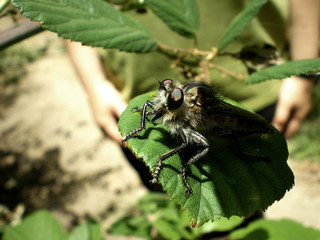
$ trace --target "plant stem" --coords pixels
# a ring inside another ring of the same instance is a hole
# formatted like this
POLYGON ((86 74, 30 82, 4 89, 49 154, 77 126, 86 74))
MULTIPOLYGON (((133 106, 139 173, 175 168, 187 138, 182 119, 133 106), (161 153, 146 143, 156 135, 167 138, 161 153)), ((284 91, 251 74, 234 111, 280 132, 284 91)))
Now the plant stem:
POLYGON ((43 30, 38 22, 28 21, 27 21, 16 27, 11 28, 0 33, 0 50, 2 50, 14 44, 34 35, 42 31, 43 30))
POLYGON ((202 51, 195 48, 196 49, 191 49, 175 48, 159 43, 158 42, 158 47, 160 51, 166 53, 171 54, 173 53, 177 55, 178 57, 179 53, 181 55, 187 56, 188 55, 193 56, 198 58, 202 58, 204 57, 208 59, 206 60, 209 60, 215 57, 217 53, 217 49, 215 48, 212 49, 212 51, 202 51))
POLYGON ((245 77, 239 74, 236 74, 233 72, 218 65, 212 63, 208 63, 208 65, 210 68, 214 68, 226 74, 227 75, 229 75, 239 80, 244 81, 245 79, 245 77))

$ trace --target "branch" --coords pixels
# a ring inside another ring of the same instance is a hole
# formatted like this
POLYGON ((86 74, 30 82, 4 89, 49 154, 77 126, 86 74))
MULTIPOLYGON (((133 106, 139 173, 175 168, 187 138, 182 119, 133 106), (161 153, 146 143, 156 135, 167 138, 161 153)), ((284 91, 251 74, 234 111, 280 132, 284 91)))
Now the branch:
POLYGON ((14 44, 34 35, 42 31, 44 31, 43 30, 38 22, 28 21, 25 22, 15 27, 6 30, 0 33, 0 50, 2 50, 14 44))
POLYGON ((212 48, 212 51, 202 51, 195 48, 196 49, 190 49, 176 48, 172 47, 159 43, 158 44, 158 50, 163 53, 170 56, 174 55, 178 58, 189 56, 192 56, 197 58, 200 60, 204 58, 207 60, 211 60, 212 59, 217 55, 217 48, 212 48))
POLYGON ((237 79, 243 81, 246 79, 245 77, 239 74, 236 74, 233 72, 218 65, 212 63, 208 63, 208 65, 210 68, 214 68, 220 71, 237 79))

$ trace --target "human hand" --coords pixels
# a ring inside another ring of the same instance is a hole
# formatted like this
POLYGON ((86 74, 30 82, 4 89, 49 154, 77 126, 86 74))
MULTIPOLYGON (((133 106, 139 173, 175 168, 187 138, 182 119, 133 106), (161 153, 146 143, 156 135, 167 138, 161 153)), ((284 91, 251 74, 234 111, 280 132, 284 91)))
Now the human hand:
POLYGON ((104 132, 114 140, 119 143, 121 143, 121 136, 118 130, 117 121, 120 117, 121 113, 123 112, 127 105, 126 101, 122 97, 119 91, 108 81, 104 81, 95 86, 90 90, 89 95, 90 104, 91 104, 94 117, 99 126, 103 129, 104 132))
POLYGON ((295 76, 292 77, 284 79, 279 92, 279 96, 275 114, 272 123, 286 138, 292 137, 298 130, 303 120, 311 109, 312 105, 312 100, 311 98, 314 81, 295 76))

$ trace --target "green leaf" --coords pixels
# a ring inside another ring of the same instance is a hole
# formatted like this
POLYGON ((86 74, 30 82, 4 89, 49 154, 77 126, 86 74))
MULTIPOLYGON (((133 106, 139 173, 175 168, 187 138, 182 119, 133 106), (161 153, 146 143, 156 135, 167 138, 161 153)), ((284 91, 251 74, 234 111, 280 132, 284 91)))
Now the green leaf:
POLYGON ((195 0, 174 0, 176 1, 168 0, 145 0, 146 3, 155 14, 159 17, 173 30, 185 37, 189 37, 190 38, 195 37, 199 24, 199 19, 198 8, 197 4, 195 0))
POLYGON ((315 58, 313 59, 308 59, 302 60, 292 61, 279 65, 269 67, 256 72, 251 75, 247 78, 245 82, 250 84, 253 83, 258 83, 266 80, 275 79, 283 79, 289 77, 293 75, 305 74, 311 72, 315 72, 320 71, 320 58, 315 58))
POLYGON ((228 27, 218 45, 218 50, 222 50, 234 40, 238 37, 240 36, 244 29, 248 26, 251 21, 259 12, 259 11, 264 5, 268 0, 251 0, 244 10, 233 19, 231 23, 228 27))
POLYGON ((302 240, 300 239, 307 240, 320 240, 320 231, 312 228, 305 227, 299 223, 289 220, 285 219, 276 221, 272 220, 261 219, 256 221, 252 222, 248 227, 239 229, 232 232, 229 237, 230 240, 238 240, 236 239, 249 240, 266 239, 271 240, 302 240))
POLYGON ((13 4, 20 9, 21 13, 32 20, 41 22, 41 26, 48 30, 58 33, 61 37, 75 41, 79 41, 88 46, 108 48, 116 48, 123 51, 134 52, 148 52, 157 49, 157 43, 145 28, 125 14, 117 10, 111 5, 104 1, 98 0, 35 0, 31 1, 27 0, 12 0, 13 4))
POLYGON ((215 231, 216 232, 223 232, 230 231, 239 226, 243 223, 245 219, 240 217, 234 216, 233 216, 229 218, 221 218, 213 222, 209 222, 197 228, 194 228, 193 231, 197 233, 199 235, 200 233, 203 234, 211 233, 215 231))
POLYGON ((137 236, 148 239, 151 239, 150 235, 151 231, 151 224, 145 216, 140 215, 132 217, 128 216, 120 219, 116 222, 111 225, 109 231, 110 233, 115 235, 130 236, 137 236))
POLYGON ((26 217, 22 222, 22 223, 17 226, 9 228, 5 233, 2 240, 42 240, 46 239, 61 240, 67 239, 67 233, 64 232, 59 222, 48 212, 44 210, 40 210, 26 217))
MULTIPOLYGON (((207 155, 188 168, 187 173, 187 178, 193 192, 189 197, 184 196, 185 187, 182 182, 180 173, 181 165, 181 160, 188 158, 188 154, 194 153, 197 149, 191 146, 180 153, 173 156, 164 161, 159 181, 171 199, 176 199, 181 206, 188 214, 190 219, 200 225, 206 222, 224 217, 239 216, 248 216, 259 210, 264 210, 275 201, 281 199, 285 193, 293 186, 294 177, 286 162, 288 155, 286 142, 280 133, 276 133, 263 135, 255 134, 239 138, 240 150, 255 155, 267 156, 270 161, 242 159, 235 151, 235 143, 233 139, 213 136, 206 136, 210 142, 211 148, 207 155)), ((168 152, 180 144, 163 125, 151 123, 147 120, 146 129, 127 141, 129 147, 138 158, 142 158, 147 165, 153 172, 160 155, 168 152)), ((139 112, 132 112, 131 109, 137 106, 142 107, 147 100, 152 100, 156 92, 141 95, 131 100, 127 108, 120 117, 119 126, 122 136, 126 135, 139 127, 141 116, 139 112)))
POLYGON ((69 240, 102 240, 103 238, 103 237, 100 224, 97 223, 91 220, 87 220, 75 229, 71 235, 69 236, 69 240))
POLYGON ((170 222, 163 218, 157 218, 154 224, 158 232, 161 237, 161 239, 173 239, 171 240, 178 239, 176 240, 183 239, 195 239, 194 235, 192 235, 192 231, 191 233, 188 229, 177 222, 170 222))

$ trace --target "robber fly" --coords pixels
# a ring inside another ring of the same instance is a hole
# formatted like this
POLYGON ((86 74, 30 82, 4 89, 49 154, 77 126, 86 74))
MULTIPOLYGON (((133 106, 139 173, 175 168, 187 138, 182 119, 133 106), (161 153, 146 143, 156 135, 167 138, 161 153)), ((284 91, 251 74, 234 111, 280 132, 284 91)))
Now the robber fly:
POLYGON ((181 174, 183 183, 186 188, 185 195, 188 195, 193 191, 187 181, 186 168, 197 161, 208 153, 210 145, 205 135, 230 136, 238 137, 258 133, 271 133, 274 131, 270 124, 263 118, 257 115, 227 103, 220 98, 214 88, 210 85, 200 82, 191 82, 184 84, 168 79, 164 79, 160 84, 159 90, 154 101, 146 101, 142 108, 137 107, 133 108, 142 113, 140 127, 134 130, 122 138, 123 142, 141 132, 145 127, 146 115, 152 115, 151 123, 160 118, 163 125, 167 126, 171 134, 178 136, 181 140, 181 144, 170 151, 160 156, 155 169, 152 175, 151 183, 157 183, 163 161, 179 152, 190 144, 194 144, 202 148, 187 160, 182 162, 181 174))

